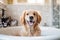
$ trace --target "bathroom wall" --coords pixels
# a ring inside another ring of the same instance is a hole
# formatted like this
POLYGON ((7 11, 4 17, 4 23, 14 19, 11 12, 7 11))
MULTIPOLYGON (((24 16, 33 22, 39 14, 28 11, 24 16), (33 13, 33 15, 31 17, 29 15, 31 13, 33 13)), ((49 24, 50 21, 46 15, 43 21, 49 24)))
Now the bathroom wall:
POLYGON ((0 19, 2 16, 2 9, 6 10, 6 5, 0 2, 0 19))
POLYGON ((19 24, 20 26, 20 17, 23 11, 29 9, 34 9, 39 11, 42 18, 41 24, 39 25, 44 25, 45 22, 48 26, 52 26, 52 10, 51 6, 47 5, 49 6, 44 5, 46 6, 36 5, 30 5, 26 4, 28 5, 22 4, 24 5, 7 5, 7 15, 12 17, 13 18, 18 20, 19 22, 18 26, 19 24))

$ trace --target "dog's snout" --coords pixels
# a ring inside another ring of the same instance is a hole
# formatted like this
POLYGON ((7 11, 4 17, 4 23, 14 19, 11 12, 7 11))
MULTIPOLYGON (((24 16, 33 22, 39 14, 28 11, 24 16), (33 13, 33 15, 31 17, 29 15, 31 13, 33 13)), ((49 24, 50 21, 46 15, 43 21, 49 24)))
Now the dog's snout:
POLYGON ((33 16, 28 17, 31 19, 33 19, 33 16))

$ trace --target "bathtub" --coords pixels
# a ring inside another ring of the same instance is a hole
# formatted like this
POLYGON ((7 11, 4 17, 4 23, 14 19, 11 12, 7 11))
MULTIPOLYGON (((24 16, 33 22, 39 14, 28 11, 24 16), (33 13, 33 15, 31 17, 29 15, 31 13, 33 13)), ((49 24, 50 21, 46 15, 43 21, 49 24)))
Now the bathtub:
POLYGON ((11 36, 0 34, 0 40, 60 40, 60 29, 59 29, 52 27, 46 27, 40 26, 41 32, 41 36, 35 37, 25 37, 15 36, 11 36))

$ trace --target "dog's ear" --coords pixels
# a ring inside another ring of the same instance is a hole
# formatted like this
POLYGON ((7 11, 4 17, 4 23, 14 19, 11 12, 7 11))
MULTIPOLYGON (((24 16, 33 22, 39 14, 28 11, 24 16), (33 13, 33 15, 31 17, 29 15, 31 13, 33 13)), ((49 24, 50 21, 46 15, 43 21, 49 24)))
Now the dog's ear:
POLYGON ((26 11, 25 10, 22 14, 22 17, 21 15, 20 20, 21 24, 23 24, 24 26, 25 22, 25 15, 26 11))
POLYGON ((41 15, 40 17, 38 10, 37 13, 37 22, 40 23, 41 21, 41 15))

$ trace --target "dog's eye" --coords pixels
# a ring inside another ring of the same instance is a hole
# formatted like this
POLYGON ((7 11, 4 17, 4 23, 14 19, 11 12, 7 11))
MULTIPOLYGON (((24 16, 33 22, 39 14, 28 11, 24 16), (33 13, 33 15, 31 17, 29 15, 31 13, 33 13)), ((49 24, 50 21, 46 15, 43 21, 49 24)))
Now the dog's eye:
POLYGON ((32 14, 35 15, 35 14, 36 13, 32 14))
POLYGON ((29 15, 28 12, 27 15, 29 15))

